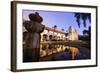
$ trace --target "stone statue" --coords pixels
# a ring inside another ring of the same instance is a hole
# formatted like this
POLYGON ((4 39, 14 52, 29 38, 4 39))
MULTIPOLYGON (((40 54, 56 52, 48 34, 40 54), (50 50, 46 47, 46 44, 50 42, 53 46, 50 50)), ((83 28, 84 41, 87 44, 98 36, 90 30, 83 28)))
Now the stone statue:
POLYGON ((40 37, 41 39, 40 33, 43 32, 43 31, 45 27, 43 24, 41 24, 43 20, 43 19, 39 14, 38 12, 34 12, 36 13, 29 14, 29 17, 30 21, 25 21, 23 24, 23 25, 27 31, 28 32, 24 32, 23 34, 23 38, 24 42, 25 42, 23 48, 24 46, 23 53, 23 62, 38 62, 40 57, 40 37))

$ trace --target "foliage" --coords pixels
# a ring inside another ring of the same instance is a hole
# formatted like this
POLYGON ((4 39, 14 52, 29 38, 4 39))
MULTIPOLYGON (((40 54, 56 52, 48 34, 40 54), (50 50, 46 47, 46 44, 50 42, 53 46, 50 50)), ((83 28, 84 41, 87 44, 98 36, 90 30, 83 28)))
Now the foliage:
POLYGON ((81 19, 83 20, 83 26, 86 27, 86 20, 89 20, 90 24, 91 22, 91 14, 89 13, 75 13, 75 15, 74 15, 76 19, 76 21, 78 24, 78 25, 80 29, 81 19))

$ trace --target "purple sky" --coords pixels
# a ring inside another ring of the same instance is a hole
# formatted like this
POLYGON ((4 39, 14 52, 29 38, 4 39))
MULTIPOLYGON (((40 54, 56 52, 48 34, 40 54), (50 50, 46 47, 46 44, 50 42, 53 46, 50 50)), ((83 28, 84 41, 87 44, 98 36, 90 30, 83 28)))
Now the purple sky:
MULTIPOLYGON (((29 10, 23 10, 23 19, 28 20, 29 20, 28 16, 31 12, 32 13, 38 12, 40 16, 44 17, 43 18, 43 20, 42 24, 48 27, 52 27, 51 28, 55 25, 57 25, 57 29, 60 30, 63 28, 65 33, 67 29, 68 31, 69 26, 72 26, 72 28, 76 29, 79 35, 80 33, 82 36, 83 32, 82 34, 83 29, 89 29, 88 28, 90 25, 89 21, 87 19, 87 27, 85 28, 83 26, 83 24, 81 24, 81 27, 79 29, 77 22, 76 23, 76 18, 74 17, 74 13, 70 12, 61 12, 47 11, 43 11, 29 10)), ((81 19, 81 23, 82 23, 82 21, 81 19)))

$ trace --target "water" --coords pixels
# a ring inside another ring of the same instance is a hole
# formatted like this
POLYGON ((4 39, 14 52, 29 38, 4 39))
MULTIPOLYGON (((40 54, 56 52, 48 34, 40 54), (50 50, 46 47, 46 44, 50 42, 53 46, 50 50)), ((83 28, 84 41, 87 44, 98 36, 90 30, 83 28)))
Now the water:
POLYGON ((67 60, 71 59, 75 59, 75 58, 79 53, 79 49, 74 47, 64 45, 56 44, 52 44, 42 43, 40 46, 40 56, 43 60, 43 58, 47 58, 47 60, 52 60, 52 56, 55 60, 66 60, 67 58, 67 60))

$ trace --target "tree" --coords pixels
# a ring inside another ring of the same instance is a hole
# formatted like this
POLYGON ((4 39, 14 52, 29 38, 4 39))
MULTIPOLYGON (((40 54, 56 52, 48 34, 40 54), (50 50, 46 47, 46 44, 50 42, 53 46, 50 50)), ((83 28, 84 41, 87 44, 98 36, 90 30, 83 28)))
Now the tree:
POLYGON ((88 30, 83 30, 83 34, 89 36, 90 38, 91 34, 91 25, 90 27, 89 25, 88 30))
POLYGON ((88 35, 88 30, 83 30, 83 35, 85 35, 83 36, 88 35))
POLYGON ((88 30, 83 30, 83 31, 84 38, 87 42, 88 40, 90 45, 91 37, 91 25, 90 27, 89 25, 88 30))
POLYGON ((57 25, 54 25, 53 28, 56 29, 57 29, 57 25))
MULTIPOLYGON (((54 56, 53 51, 56 47, 56 45, 52 44, 52 60, 54 61, 55 60, 54 56)), ((54 33, 57 28, 57 25, 54 25, 52 28, 54 29, 53 34, 53 40, 55 40, 55 38, 54 33)))
POLYGON ((54 29, 53 34, 53 40, 55 40, 55 36, 54 33, 57 28, 57 25, 54 25, 52 28, 54 29))
POLYGON ((64 31, 63 27, 61 30, 64 31))
POLYGON ((89 20, 90 24, 91 22, 91 14, 89 13, 75 13, 74 17, 75 16, 76 17, 76 21, 78 24, 78 25, 80 29, 81 19, 83 20, 83 26, 86 27, 87 23, 86 25, 86 20, 89 20))

